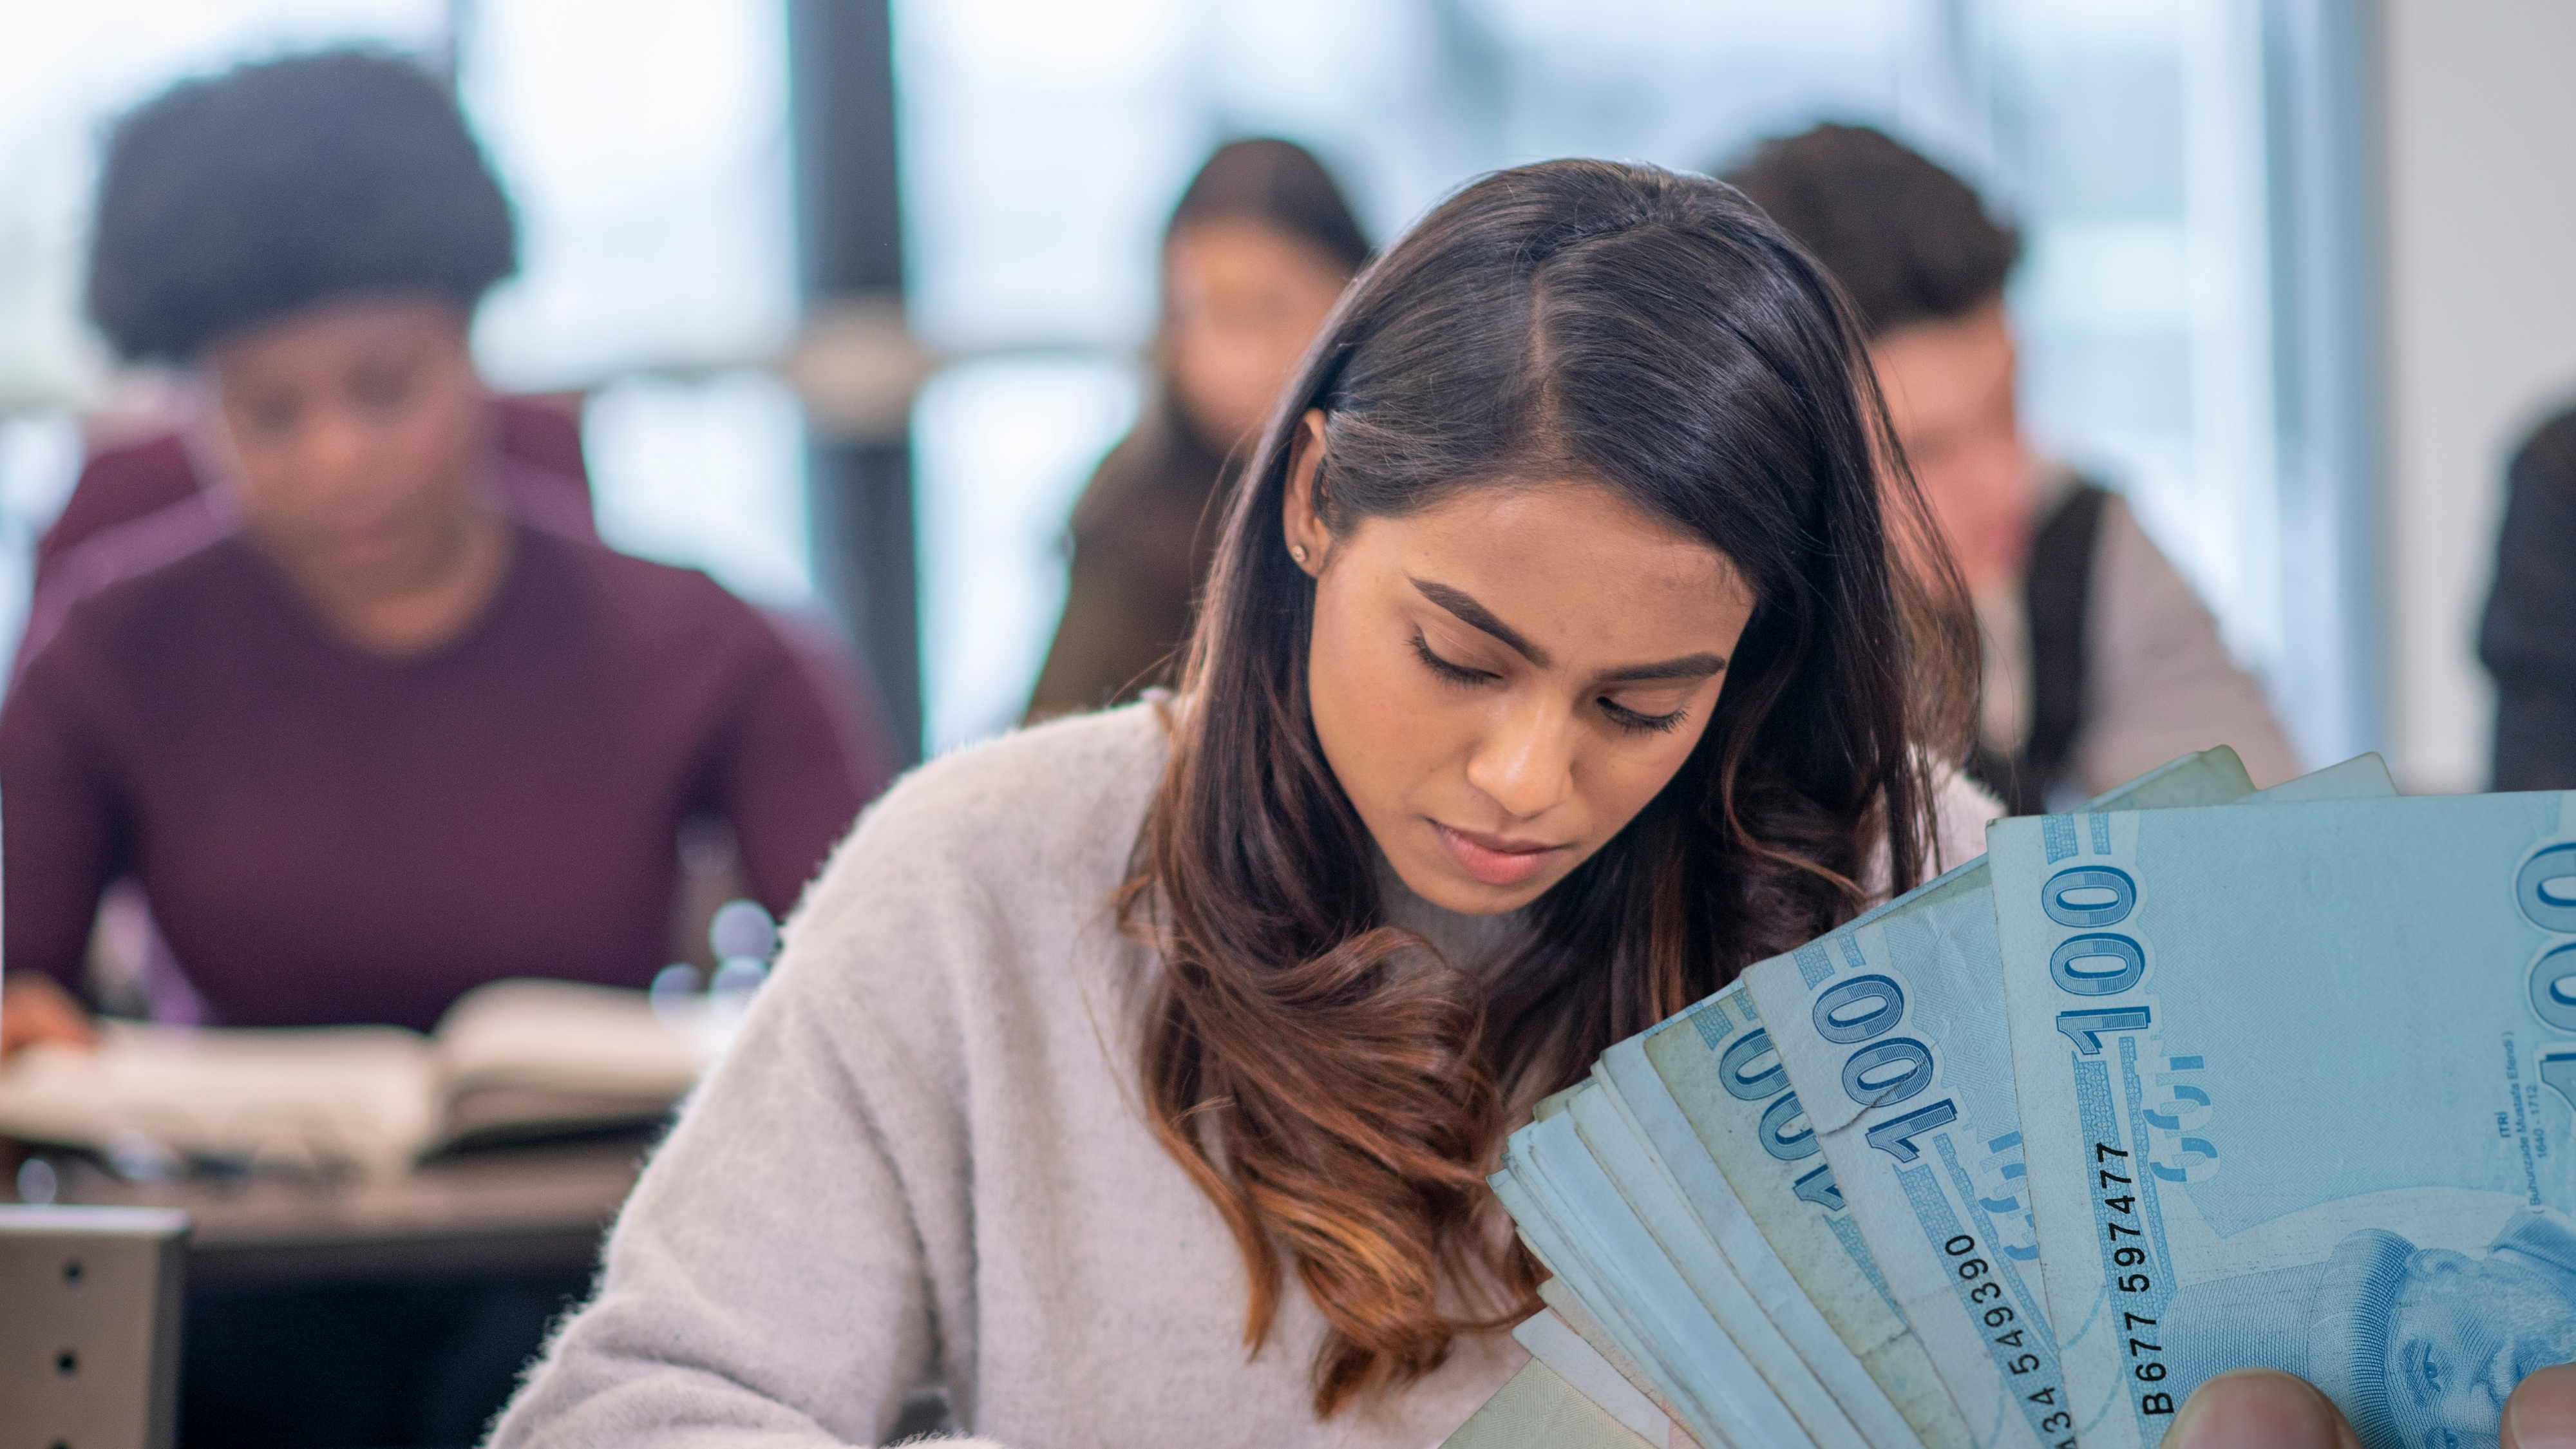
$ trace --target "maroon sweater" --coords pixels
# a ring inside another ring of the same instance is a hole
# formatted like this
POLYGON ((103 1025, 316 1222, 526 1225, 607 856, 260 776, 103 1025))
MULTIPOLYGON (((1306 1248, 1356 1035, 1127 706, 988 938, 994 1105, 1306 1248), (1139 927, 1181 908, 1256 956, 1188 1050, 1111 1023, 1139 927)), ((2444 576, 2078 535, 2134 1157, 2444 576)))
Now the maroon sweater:
POLYGON ((485 614, 461 639, 426 657, 385 662, 328 638, 246 536, 236 533, 81 600, 0 706, 0 840, 5 840, 5 966, 77 983, 100 891, 120 873, 140 881, 165 939, 217 1022, 238 1026, 384 1022, 426 1028, 465 989, 509 975, 553 976, 640 988, 669 957, 680 824, 704 812, 731 822, 755 894, 783 914, 862 803, 860 774, 813 679, 763 617, 704 577, 520 525, 510 575, 485 614))

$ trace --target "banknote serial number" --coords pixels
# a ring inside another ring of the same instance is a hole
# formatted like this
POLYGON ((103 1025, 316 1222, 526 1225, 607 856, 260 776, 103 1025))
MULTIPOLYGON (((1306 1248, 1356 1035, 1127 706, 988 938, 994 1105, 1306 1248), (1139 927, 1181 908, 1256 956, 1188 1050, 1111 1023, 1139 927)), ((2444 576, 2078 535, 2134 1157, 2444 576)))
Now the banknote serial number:
MULTIPOLYGON (((1999 1365, 2017 1379, 2043 1367, 2043 1357, 2030 1349, 2027 1327, 2020 1322, 2016 1311, 2005 1299, 2006 1289, 1993 1275, 1992 1265, 1979 1252, 1974 1236, 1962 1233, 1947 1240, 1943 1249, 1954 1261, 1953 1270, 1961 1282, 1972 1313, 1981 1319, 1992 1343, 2007 1352, 1995 1355, 1999 1365)), ((2059 1406, 2059 1388, 2047 1383, 2025 1395, 2028 1402, 2055 1410, 2036 1422, 2042 1436, 2061 1433, 2069 1435, 2050 1449, 2074 1449, 2071 1412, 2059 1406)))
MULTIPOLYGON (((2105 1213, 2106 1250, 2112 1286, 2126 1294, 2148 1293, 2153 1287, 2150 1257, 2143 1243, 2144 1234, 2138 1223, 2134 1178, 2111 1170, 2112 1166, 2130 1168, 2130 1153, 2098 1140, 2095 1145, 2100 1204, 2105 1213)), ((2161 1346, 2150 1338, 2137 1336, 2141 1329, 2153 1331, 2158 1321, 2132 1313, 2123 1313, 2131 1375, 2139 1385, 2139 1412, 2149 1415, 2171 1415, 2176 1409, 2170 1392, 2152 1388, 2168 1376, 2161 1346)))

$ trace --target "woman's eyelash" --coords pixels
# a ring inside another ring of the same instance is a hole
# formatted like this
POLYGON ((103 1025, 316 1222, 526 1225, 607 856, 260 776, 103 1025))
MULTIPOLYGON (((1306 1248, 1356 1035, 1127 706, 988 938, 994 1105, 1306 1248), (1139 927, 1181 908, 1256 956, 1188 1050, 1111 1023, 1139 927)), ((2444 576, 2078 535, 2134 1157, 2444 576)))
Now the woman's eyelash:
POLYGON ((1605 697, 1598 702, 1612 721, 1622 729, 1637 732, 1669 733, 1679 728, 1688 718, 1688 709, 1678 709, 1663 715, 1649 715, 1630 710, 1605 697))
MULTIPOLYGON (((1689 718, 1689 710, 1681 709, 1659 715, 1650 715, 1629 709, 1604 696, 1598 702, 1613 724, 1624 731, 1637 732, 1669 733, 1681 727, 1689 718)), ((1445 682, 1463 686, 1471 686, 1491 681, 1495 675, 1455 663, 1433 652, 1423 635, 1418 632, 1409 641, 1421 662, 1445 682)))
POLYGON ((1411 641, 1413 648, 1426 667, 1447 682, 1464 685, 1485 682, 1495 677, 1486 672, 1469 668, 1452 662, 1433 652, 1422 634, 1416 632, 1411 641))

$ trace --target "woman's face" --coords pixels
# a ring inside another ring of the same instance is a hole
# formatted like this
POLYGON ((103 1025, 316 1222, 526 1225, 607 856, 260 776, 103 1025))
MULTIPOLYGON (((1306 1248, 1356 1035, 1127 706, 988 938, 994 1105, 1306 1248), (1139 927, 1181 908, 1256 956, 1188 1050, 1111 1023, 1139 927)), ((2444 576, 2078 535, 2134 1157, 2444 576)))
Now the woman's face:
POLYGON ((1350 277, 1324 250, 1254 218, 1218 217, 1182 226, 1170 239, 1164 255, 1164 311, 1159 340, 1160 362, 1181 405, 1206 442, 1227 450, 1258 428, 1350 277))
POLYGON ((482 398, 468 349, 465 317, 443 300, 398 296, 331 302, 215 343, 205 360, 238 465, 238 494, 249 533, 287 572, 327 599, 398 595, 440 575, 466 545, 479 506, 473 465, 482 398))
POLYGON ((1432 904, 1473 915, 1509 911, 1533 901, 1615 836, 1677 772, 1703 733, 1755 600, 1732 564, 1711 545, 1653 518, 1599 484, 1579 479, 1474 488, 1405 518, 1365 518, 1336 539, 1313 513, 1311 490, 1323 415, 1309 412, 1296 439, 1285 525, 1318 589, 1308 668, 1314 725, 1330 767, 1403 882, 1432 904))

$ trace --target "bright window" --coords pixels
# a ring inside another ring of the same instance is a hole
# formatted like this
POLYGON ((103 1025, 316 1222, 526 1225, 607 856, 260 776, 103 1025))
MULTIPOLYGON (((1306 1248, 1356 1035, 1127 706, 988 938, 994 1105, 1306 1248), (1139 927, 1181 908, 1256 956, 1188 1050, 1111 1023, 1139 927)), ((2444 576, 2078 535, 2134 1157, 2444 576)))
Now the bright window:
MULTIPOLYGON (((2019 220, 2029 244, 2012 296, 2024 343, 2026 410, 2043 445, 2128 492, 2148 526, 2204 591, 2244 660, 2265 667, 2283 650, 2277 538, 2260 12, 2211 0, 1837 0, 1793 6, 1734 0, 1143 0, 1070 7, 1033 0, 895 0, 915 325, 934 346, 977 357, 1019 348, 1091 348, 1107 367, 1135 359, 1154 314, 1155 252, 1161 221, 1194 167, 1224 137, 1269 132, 1305 142, 1335 169, 1378 240, 1481 170, 1555 155, 1604 154, 1703 170, 1761 138, 1830 118, 1879 124, 1969 176, 2019 220)), ((996 600, 977 595, 974 538, 925 539, 923 588, 931 617, 985 616, 930 672, 933 749, 1005 724, 1054 620, 1035 606, 1061 583, 996 600)), ((1087 468, 1111 439, 1063 431, 1007 480, 997 460, 959 471, 949 461, 1026 395, 952 398, 918 415, 921 489, 1015 537, 1060 530, 1087 468)), ((1059 370, 1066 405, 1088 383, 1059 370)))
POLYGON ((178 79, 258 57, 340 43, 375 43, 457 67, 466 110, 512 194, 522 227, 522 272, 496 289, 477 321, 476 352, 486 375, 505 390, 591 390, 585 436, 603 535, 630 551, 706 569, 747 596, 784 603, 810 597, 801 422, 792 396, 765 368, 793 334, 797 316, 782 7, 773 0, 223 0, 98 0, 98 4, 17 6, 0 56, 0 250, 0 637, 15 638, 33 541, 66 497, 84 449, 75 416, 106 432, 167 421, 168 390, 116 371, 80 317, 84 246, 101 133, 114 117, 178 79))

